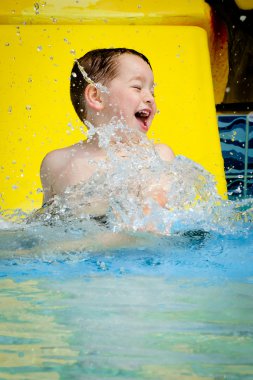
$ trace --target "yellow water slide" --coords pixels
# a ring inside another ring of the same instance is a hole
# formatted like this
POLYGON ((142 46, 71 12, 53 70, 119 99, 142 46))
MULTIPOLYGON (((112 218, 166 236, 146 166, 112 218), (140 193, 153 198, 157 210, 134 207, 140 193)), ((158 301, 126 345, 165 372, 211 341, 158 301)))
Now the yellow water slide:
POLYGON ((176 153, 186 156, 201 164, 215 176, 220 194, 226 194, 226 187, 215 107, 215 102, 221 101, 226 84, 228 70, 227 63, 227 40, 216 38, 211 9, 203 0, 113 0, 49 0, 36 2, 29 0, 9 0, 0 4, 0 60, 1 82, 0 90, 1 134, 0 206, 2 210, 20 208, 24 210, 30 210, 41 206, 42 196, 39 176, 40 164, 47 151, 65 146, 84 139, 83 128, 72 107, 69 94, 69 78, 74 59, 81 56, 90 49, 106 47, 127 47, 141 51, 150 59, 154 72, 156 84, 156 99, 159 110, 148 137, 169 144, 176 153))

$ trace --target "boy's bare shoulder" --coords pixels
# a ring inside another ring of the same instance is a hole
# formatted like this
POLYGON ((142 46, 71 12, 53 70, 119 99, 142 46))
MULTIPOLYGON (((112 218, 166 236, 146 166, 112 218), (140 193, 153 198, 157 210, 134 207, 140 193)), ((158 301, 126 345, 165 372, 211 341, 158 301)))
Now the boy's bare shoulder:
POLYGON ((48 153, 47 153, 42 162, 41 167, 52 167, 63 166, 65 162, 68 158, 69 157, 69 153, 68 149, 64 148, 60 149, 58 149, 51 151, 48 153))
POLYGON ((157 152, 162 160, 170 162, 171 161, 175 158, 175 155, 171 148, 168 145, 164 144, 155 144, 155 148, 157 152))
POLYGON ((60 170, 65 167, 71 161, 77 156, 81 148, 80 149, 80 144, 76 144, 70 146, 59 149, 54 150, 48 153, 47 153, 42 162, 41 167, 42 171, 44 169, 49 170, 54 172, 55 171, 60 170))
POLYGON ((45 157, 42 162, 40 170, 40 175, 43 188, 44 192, 44 202, 46 202, 50 199, 56 194, 58 194, 65 190, 65 188, 69 186, 74 185, 82 180, 86 178, 87 174, 86 154, 85 145, 79 143, 74 145, 67 147, 51 151, 45 157))

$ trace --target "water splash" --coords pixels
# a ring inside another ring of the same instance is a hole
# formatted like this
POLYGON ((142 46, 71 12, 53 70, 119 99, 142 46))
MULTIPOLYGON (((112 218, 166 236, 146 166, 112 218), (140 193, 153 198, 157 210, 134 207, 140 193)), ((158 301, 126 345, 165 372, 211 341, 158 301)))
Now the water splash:
POLYGON ((35 4, 34 2, 34 10, 36 15, 38 15, 40 12, 40 5, 37 1, 35 4))
POLYGON ((182 233, 188 230, 200 230, 215 231, 221 233, 233 233, 238 230, 238 226, 245 231, 245 223, 252 221, 251 200, 236 203, 222 200, 216 190, 216 186, 213 176, 196 163, 182 156, 178 156, 170 163, 163 161, 158 154, 154 144, 143 134, 130 128, 121 120, 113 118, 109 124, 96 128, 89 123, 88 141, 92 142, 96 138, 100 149, 105 151, 105 159, 98 162, 94 160, 90 162, 94 169, 94 173, 88 181, 67 188, 63 194, 55 196, 47 207, 35 213, 29 220, 52 226, 58 224, 66 226, 66 220, 70 223, 85 223, 85 229, 88 221, 91 226, 98 225, 102 228, 106 228, 118 233, 125 231, 137 233, 150 232, 160 235, 168 235, 182 233), (106 215, 106 221, 101 222, 100 216, 106 215))
POLYGON ((101 83, 95 83, 88 75, 84 69, 81 65, 78 60, 75 60, 77 64, 78 68, 80 71, 83 77, 86 82, 93 85, 102 92, 107 93, 109 93, 109 91, 107 87, 102 85, 101 83))

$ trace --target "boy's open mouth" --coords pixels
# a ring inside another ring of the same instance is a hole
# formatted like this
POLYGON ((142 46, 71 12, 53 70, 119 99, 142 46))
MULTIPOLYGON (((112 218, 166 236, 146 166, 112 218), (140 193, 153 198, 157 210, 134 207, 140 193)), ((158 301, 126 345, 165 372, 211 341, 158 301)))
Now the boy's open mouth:
POLYGON ((151 112, 150 110, 139 110, 141 111, 137 111, 135 114, 136 119, 140 122, 142 129, 144 129, 146 132, 148 129, 148 120, 150 116, 151 112))

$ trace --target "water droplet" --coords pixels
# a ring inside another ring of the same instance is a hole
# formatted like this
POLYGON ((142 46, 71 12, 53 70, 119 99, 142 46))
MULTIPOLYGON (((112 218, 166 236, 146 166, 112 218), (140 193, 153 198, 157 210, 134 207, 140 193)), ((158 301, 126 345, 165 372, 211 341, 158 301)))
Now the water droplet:
POLYGON ((27 81, 29 82, 27 83, 31 83, 33 81, 32 78, 33 77, 29 77, 27 81))
POLYGON ((43 49, 41 45, 40 44, 37 48, 37 51, 42 51, 42 49, 43 49))
POLYGON ((16 164, 16 160, 14 160, 13 159, 12 164, 16 164))
POLYGON ((240 16, 240 21, 244 22, 246 20, 247 16, 243 15, 240 16))
POLYGON ((12 113, 12 107, 11 104, 8 108, 8 113, 12 113))
POLYGON ((140 9, 141 7, 140 3, 139 5, 138 3, 137 8, 140 9))
POLYGON ((72 55, 75 55, 76 53, 75 49, 71 49, 70 52, 72 55))
POLYGON ((248 118, 249 122, 253 122, 253 112, 251 112, 248 114, 248 118))
POLYGON ((30 111, 32 109, 31 105, 26 105, 26 110, 30 111))
POLYGON ((18 186, 14 184, 13 186, 12 184, 12 189, 14 190, 18 189, 18 186))
POLYGON ((105 262, 101 261, 97 261, 97 265, 100 269, 105 270, 107 269, 105 262))
POLYGON ((5 178, 6 180, 10 180, 10 176, 6 176, 5 178))
POLYGON ((240 194, 242 191, 241 186, 240 188, 240 184, 237 188, 237 189, 234 190, 235 193, 240 194))
POLYGON ((6 41, 5 46, 10 46, 10 44, 11 43, 7 42, 6 41))
POLYGON ((37 188, 36 193, 37 191, 37 194, 43 193, 43 190, 41 188, 37 188))
POLYGON ((77 76, 78 75, 74 72, 72 72, 72 75, 75 79, 77 76))
POLYGON ((225 92, 228 93, 230 92, 230 87, 226 87, 225 92))
POLYGON ((35 2, 37 3, 34 3, 34 10, 36 15, 40 14, 39 13, 39 7, 40 7, 39 3, 35 2))

